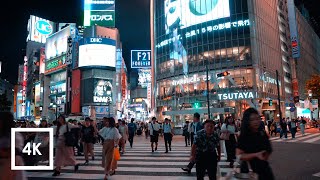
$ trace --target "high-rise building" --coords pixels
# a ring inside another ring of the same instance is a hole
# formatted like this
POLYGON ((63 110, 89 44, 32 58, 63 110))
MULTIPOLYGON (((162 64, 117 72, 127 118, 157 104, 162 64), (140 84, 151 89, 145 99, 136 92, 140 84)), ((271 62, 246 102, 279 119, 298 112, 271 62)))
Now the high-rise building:
MULTIPOLYGON (((156 101, 155 106, 157 113, 161 119, 168 115, 178 124, 191 119, 194 112, 199 112, 203 118, 208 118, 209 111, 211 119, 221 120, 228 116, 233 116, 237 118, 241 118, 243 111, 249 107, 254 107, 258 109, 265 119, 277 119, 291 113, 286 105, 293 101, 293 72, 294 68, 289 28, 287 0, 270 0, 266 1, 256 0, 220 0, 194 1, 190 2, 185 0, 172 1, 168 0, 162 1, 152 0, 151 5, 151 26, 153 58, 152 64, 154 77, 153 86, 153 92, 156 101), (277 88, 277 81, 279 86, 279 94, 277 88), (279 95, 281 103, 277 101, 279 95)), ((316 64, 317 58, 309 60, 316 64)), ((301 43, 303 47, 307 49, 308 45, 301 43)), ((301 56, 309 56, 301 52, 301 56)), ((314 56, 317 52, 309 52, 314 56)), ((302 27, 308 25, 300 23, 302 27)), ((305 86, 298 84, 301 88, 305 86)))

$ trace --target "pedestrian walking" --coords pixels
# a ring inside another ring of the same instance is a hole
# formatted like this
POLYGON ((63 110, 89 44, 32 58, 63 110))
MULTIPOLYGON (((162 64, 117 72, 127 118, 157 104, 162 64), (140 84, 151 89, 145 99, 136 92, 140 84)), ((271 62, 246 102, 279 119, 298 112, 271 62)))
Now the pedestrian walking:
POLYGON ((148 128, 150 133, 150 140, 151 144, 152 152, 157 151, 158 144, 159 132, 160 127, 158 123, 156 121, 156 117, 152 117, 152 122, 150 123, 148 128), (155 143, 155 147, 154 149, 154 145, 155 143))
POLYGON ((125 120, 122 120, 120 124, 118 129, 121 136, 119 143, 119 149, 122 154, 126 153, 125 152, 125 146, 126 142, 128 139, 129 134, 128 130, 128 126, 125 124, 125 120))
POLYGON ((235 125, 235 122, 233 118, 231 117, 227 117, 221 128, 221 133, 227 133, 229 137, 226 140, 225 138, 225 143, 227 155, 227 160, 230 164, 229 165, 230 168, 233 168, 234 161, 236 158, 235 154, 237 139, 236 135, 237 129, 235 125))
POLYGON ((249 163, 253 172, 257 173, 259 177, 259 180, 274 180, 274 176, 271 168, 268 162, 268 160, 272 152, 271 144, 268 136, 265 131, 259 130, 260 123, 261 119, 257 110, 253 108, 248 108, 244 113, 242 122, 241 131, 236 152, 237 158, 242 161, 241 166, 241 172, 248 173, 248 167, 246 162, 249 163))
POLYGON ((168 153, 168 146, 170 151, 172 150, 171 147, 172 139, 174 132, 173 134, 173 129, 171 124, 168 118, 165 118, 165 121, 163 125, 164 140, 165 144, 165 149, 166 149, 165 153, 168 153))
POLYGON ((209 180, 216 180, 217 169, 218 161, 220 161, 221 157, 220 143, 220 139, 218 135, 214 130, 215 129, 215 125, 213 121, 211 120, 206 120, 204 124, 204 129, 199 131, 197 131, 197 135, 195 138, 193 146, 192 144, 191 156, 190 161, 196 162, 197 166, 196 167, 197 180, 203 180, 207 170, 208 177, 209 175, 209 180))
POLYGON ((300 122, 301 123, 299 123, 302 136, 306 135, 305 134, 305 129, 306 121, 302 116, 300 122))
POLYGON ((144 127, 145 137, 147 140, 150 133, 148 128, 149 128, 151 122, 149 120, 149 122, 144 124, 144 127))
POLYGON ((66 144, 66 140, 65 133, 69 132, 71 128, 78 128, 72 124, 68 123, 63 115, 60 115, 58 118, 56 133, 57 142, 56 147, 56 156, 54 162, 54 163, 56 167, 52 176, 56 176, 60 175, 61 167, 68 166, 74 166, 74 171, 77 172, 79 167, 79 164, 77 164, 76 159, 75 161, 73 146, 67 146, 66 144))
POLYGON ((128 140, 130 144, 131 149, 133 145, 133 142, 134 136, 137 130, 137 127, 135 123, 134 122, 134 118, 131 118, 131 122, 129 123, 128 124, 128 130, 129 136, 128 140))
POLYGON ((81 132, 82 126, 81 122, 80 124, 75 120, 72 121, 72 122, 76 127, 71 129, 71 130, 75 136, 75 141, 76 141, 73 150, 74 148, 74 152, 75 156, 76 154, 75 150, 77 149, 77 155, 80 156, 83 152, 83 144, 81 142, 81 132))
POLYGON ((19 170, 11 170, 11 141, 15 141, 15 165, 18 166, 24 166, 24 161, 22 155, 22 150, 24 146, 24 139, 21 133, 17 132, 15 135, 15 140, 11 140, 11 128, 14 128, 15 126, 13 114, 9 112, 0 112, 0 173, 0 179, 3 180, 27 180, 26 174, 25 171, 19 170))
POLYGON ((285 119, 286 118, 283 118, 280 123, 281 129, 280 134, 280 138, 282 138, 284 136, 285 139, 287 139, 287 123, 285 119))
MULTIPOLYGON (((196 112, 197 113, 194 113, 193 121, 194 122, 190 123, 190 127, 189 127, 191 134, 190 132, 191 136, 191 145, 193 145, 193 142, 197 135, 196 132, 197 132, 203 129, 203 125, 200 121, 200 114, 196 112)), ((188 172, 189 174, 191 173, 191 169, 192 169, 195 163, 195 161, 190 161, 188 165, 187 166, 187 167, 180 168, 184 171, 188 172)))
POLYGON ((277 122, 275 121, 274 120, 271 124, 270 131, 271 129, 271 134, 270 135, 272 136, 274 132, 275 136, 277 136, 277 122))
POLYGON ((92 160, 94 160, 94 145, 96 133, 95 128, 92 126, 91 121, 92 121, 88 116, 87 118, 86 116, 84 125, 81 130, 81 142, 83 145, 84 151, 85 161, 84 165, 88 165, 89 163, 89 153, 91 156, 92 160))
POLYGON ((115 174, 115 170, 117 167, 117 162, 114 158, 114 149, 117 148, 121 136, 118 130, 115 126, 115 121, 113 117, 109 118, 102 118, 104 119, 105 127, 100 130, 99 133, 104 140, 103 146, 102 159, 102 166, 104 169, 105 175, 104 179, 106 180, 110 179, 110 175, 114 175, 115 174))
POLYGON ((188 130, 189 126, 189 121, 186 121, 186 123, 183 127, 183 134, 182 134, 185 138, 185 146, 188 147, 186 146, 190 145, 190 134, 188 130))
POLYGON ((295 137, 297 130, 297 121, 294 119, 293 119, 289 122, 290 124, 290 131, 292 135, 292 139, 295 139, 295 137))

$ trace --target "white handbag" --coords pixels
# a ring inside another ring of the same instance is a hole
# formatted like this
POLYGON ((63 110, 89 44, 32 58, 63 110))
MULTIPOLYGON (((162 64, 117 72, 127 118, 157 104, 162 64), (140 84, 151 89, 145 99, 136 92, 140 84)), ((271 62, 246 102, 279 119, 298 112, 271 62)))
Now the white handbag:
MULTIPOLYGON (((247 161, 246 160, 248 167, 249 171, 248 173, 244 173, 238 172, 236 170, 236 166, 238 165, 235 165, 233 171, 229 172, 228 174, 223 180, 258 180, 259 178, 258 179, 258 174, 254 172, 253 171, 249 162, 247 161)), ((219 179, 221 180, 223 179, 219 179)))

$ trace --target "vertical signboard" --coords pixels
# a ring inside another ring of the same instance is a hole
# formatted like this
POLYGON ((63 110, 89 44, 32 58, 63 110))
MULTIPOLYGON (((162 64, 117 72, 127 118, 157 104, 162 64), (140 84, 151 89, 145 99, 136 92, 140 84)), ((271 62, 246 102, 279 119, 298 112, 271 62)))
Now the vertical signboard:
POLYGON ((96 25, 108 27, 114 27, 115 25, 115 0, 84 0, 84 26, 89 26, 96 25))
POLYGON ((66 60, 66 64, 68 65, 72 63, 73 53, 73 41, 71 36, 69 36, 67 40, 67 45, 66 60))
POLYGON ((300 50, 299 41, 297 23, 296 17, 295 10, 294 0, 289 0, 287 1, 288 11, 288 16, 289 22, 290 34, 292 50, 292 57, 295 58, 299 58, 300 56, 300 50))
POLYGON ((40 51, 40 61, 39 74, 43 74, 45 71, 45 48, 41 48, 40 51))
POLYGON ((72 89, 71 102, 71 113, 77 113, 81 112, 80 101, 80 86, 81 76, 81 72, 78 68, 77 70, 72 71, 72 86, 71 91, 72 89))
POLYGON ((148 83, 147 90, 147 97, 149 105, 150 107, 151 99, 151 83, 148 83))
POLYGON ((13 112, 16 113, 17 111, 17 99, 18 89, 18 85, 15 85, 14 88, 14 100, 13 104, 14 108, 13 106, 13 112))

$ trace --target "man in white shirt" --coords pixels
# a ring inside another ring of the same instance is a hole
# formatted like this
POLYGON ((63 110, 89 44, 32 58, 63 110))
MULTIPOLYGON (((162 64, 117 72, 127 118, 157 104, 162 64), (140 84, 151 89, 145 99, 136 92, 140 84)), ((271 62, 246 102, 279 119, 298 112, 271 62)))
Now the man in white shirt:
POLYGON ((152 122, 150 123, 148 128, 150 133, 150 140, 151 144, 152 152, 157 151, 158 143, 159 131, 160 127, 158 123, 156 121, 156 117, 152 117, 152 122), (154 142, 156 146, 155 145, 155 150, 154 147, 154 142))
POLYGON ((173 130, 171 123, 170 123, 168 118, 165 118, 165 121, 163 125, 164 138, 166 151, 164 152, 167 153, 168 153, 168 146, 169 144, 169 149, 171 152, 171 145, 173 133, 172 129, 173 130))

